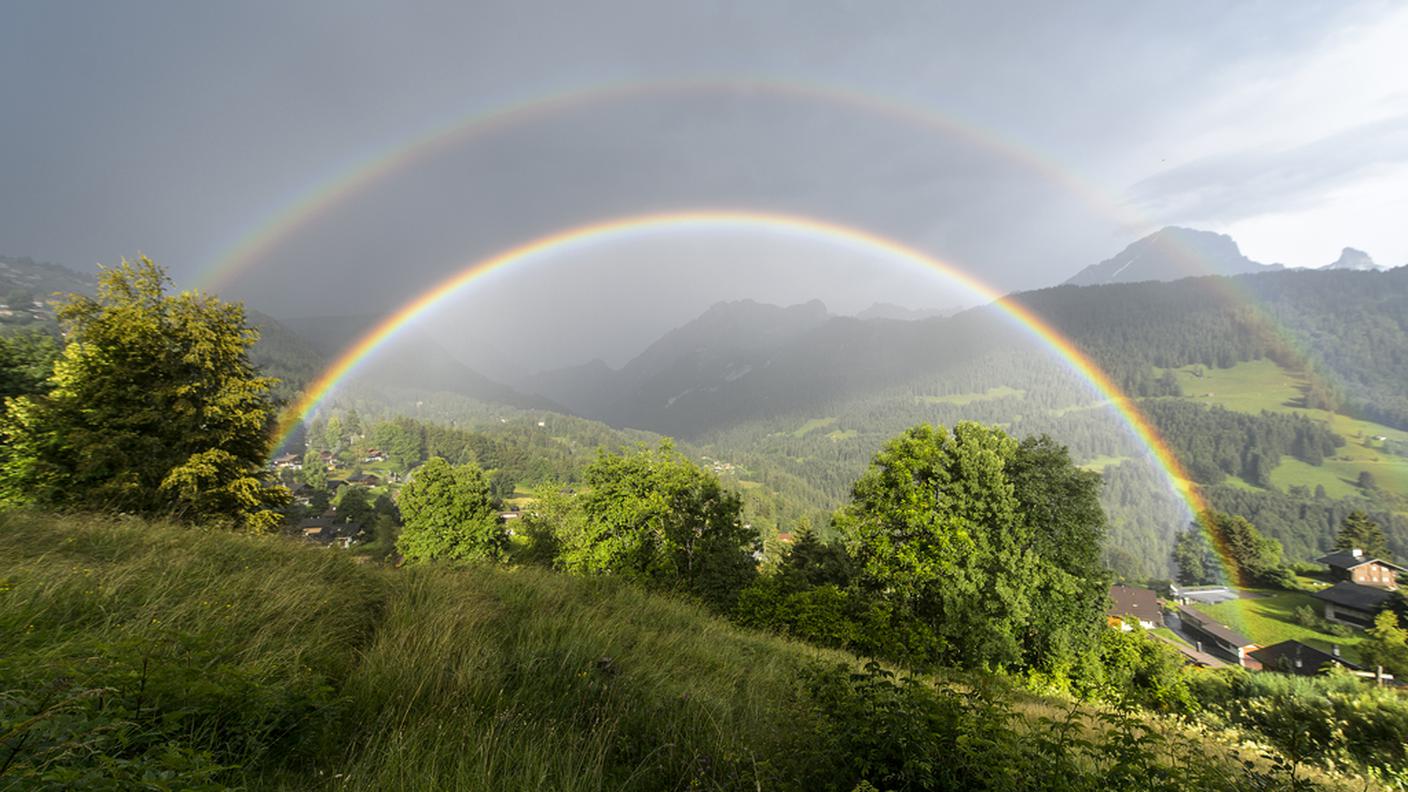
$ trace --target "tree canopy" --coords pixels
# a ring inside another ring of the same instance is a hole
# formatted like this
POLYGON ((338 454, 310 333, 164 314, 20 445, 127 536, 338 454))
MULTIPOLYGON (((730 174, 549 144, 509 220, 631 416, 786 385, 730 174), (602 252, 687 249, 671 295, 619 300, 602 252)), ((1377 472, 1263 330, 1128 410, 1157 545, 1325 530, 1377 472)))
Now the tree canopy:
POLYGON ((247 354, 259 335, 246 322, 243 306, 191 291, 168 296, 169 279, 159 267, 144 257, 135 264, 126 262, 101 274, 96 298, 71 294, 57 309, 66 344, 54 365, 46 391, 9 399, 0 429, 7 443, 0 471, 0 489, 6 500, 67 508, 113 509, 261 529, 271 528, 280 520, 273 508, 287 502, 288 490, 266 483, 263 469, 275 413, 270 391, 276 380, 258 375, 247 354))
POLYGON ((899 643, 889 649, 910 659, 964 666, 1058 667, 1092 644, 1104 607, 1105 576, 1098 559, 1106 521, 1096 499, 1098 479, 1074 468, 1064 449, 1045 438, 1020 443, 999 429, 965 421, 952 430, 918 425, 886 444, 854 487, 852 503, 836 517, 858 569, 857 582, 883 626, 871 624, 899 643))
POLYGON ((755 563, 751 554, 759 545, 756 531, 742 522, 740 497, 723 487, 716 476, 691 463, 667 441, 656 448, 642 448, 623 454, 600 453, 584 474, 587 491, 580 497, 581 519, 576 531, 563 537, 561 563, 570 570, 627 577, 657 587, 685 590, 723 607, 753 578, 755 563))
POLYGON ((396 546, 407 560, 422 561, 435 559, 458 560, 500 560, 508 548, 508 536, 500 524, 487 479, 482 470, 474 463, 452 466, 441 457, 433 457, 417 469, 411 479, 401 490, 398 504, 404 525, 396 546))

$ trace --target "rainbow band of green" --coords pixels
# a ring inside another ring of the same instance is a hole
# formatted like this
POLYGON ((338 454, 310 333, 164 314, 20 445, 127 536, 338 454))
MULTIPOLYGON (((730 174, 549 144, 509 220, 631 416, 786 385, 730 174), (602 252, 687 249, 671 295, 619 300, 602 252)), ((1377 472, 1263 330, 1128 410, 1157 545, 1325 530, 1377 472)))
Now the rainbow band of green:
POLYGON ((529 122, 551 114, 597 104, 658 96, 676 96, 694 93, 752 93, 832 104, 909 124, 955 138, 1022 167, 1071 194, 1103 216, 1129 228, 1141 224, 1099 190, 1052 159, 996 132, 936 111, 868 93, 831 86, 751 78, 700 78, 598 85, 508 103, 460 118, 357 162, 299 194, 210 263, 194 280, 196 288, 218 293, 238 275, 260 263, 272 249, 300 229, 353 196, 414 165, 476 137, 529 122))
MULTIPOLYGON (((405 305, 348 347, 309 387, 281 419, 274 448, 281 447, 295 427, 308 419, 325 398, 360 365, 405 327, 487 275, 521 262, 579 245, 653 232, 731 228, 798 234, 885 255, 926 268, 1001 310, 1064 360, 1112 406, 1169 479, 1174 490, 1195 516, 1203 514, 1209 507, 1168 445, 1135 403, 1092 359, 1032 311, 958 268, 904 244, 865 231, 829 222, 795 215, 733 211, 696 211, 639 215, 580 226, 542 237, 473 263, 405 305)), ((1208 532, 1230 575, 1236 566, 1227 565, 1228 551, 1208 532)))

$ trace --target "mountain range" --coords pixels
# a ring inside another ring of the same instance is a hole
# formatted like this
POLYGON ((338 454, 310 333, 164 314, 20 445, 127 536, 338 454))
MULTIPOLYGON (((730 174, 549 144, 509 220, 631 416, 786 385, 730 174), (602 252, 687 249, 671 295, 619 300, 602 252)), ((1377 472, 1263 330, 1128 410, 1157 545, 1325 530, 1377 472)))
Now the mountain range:
POLYGON ((1326 267, 1328 269, 1363 271, 1371 271, 1381 269, 1366 252, 1349 247, 1345 247, 1337 260, 1326 267))
POLYGON ((1130 244, 1116 256, 1085 268, 1067 280, 1065 284, 1082 286, 1149 281, 1167 281, 1205 275, 1239 275, 1282 270, 1283 264, 1263 265, 1246 257, 1232 238, 1226 235, 1179 227, 1166 227, 1130 244))
MULTIPOLYGON (((1086 267, 1067 280, 1065 284, 1082 286, 1151 281, 1169 281, 1207 275, 1233 276, 1281 271, 1288 268, 1280 263, 1263 264, 1248 258, 1230 236, 1211 232, 1179 227, 1166 227, 1132 243, 1114 257, 1086 267)), ((1367 253, 1347 246, 1337 260, 1322 268, 1363 271, 1382 270, 1367 253)))
MULTIPOLYGON (((688 436, 747 420, 896 385, 1012 344, 1018 332, 992 309, 925 310, 880 303, 853 317, 833 316, 818 300, 784 308, 747 300, 718 304, 666 334, 617 370, 598 360, 571 367, 528 374, 497 351, 485 358, 481 344, 463 345, 410 328, 399 331, 395 342, 358 368, 357 377, 377 383, 456 393, 486 402, 572 413, 617 425, 688 436), (481 374, 485 366, 494 370, 494 378, 481 374)), ((1132 320, 1135 333, 1142 317, 1120 312, 1152 292, 1067 293, 1072 286, 1116 286, 1151 281, 1169 282, 1209 274, 1238 277, 1305 272, 1251 261, 1227 235, 1170 226, 1134 242, 1114 257, 1083 269, 1059 288, 1024 293, 1017 298, 1048 313, 1048 321, 1071 326, 1071 334, 1097 347, 1108 327, 1132 320), (1097 315, 1106 326, 1093 329, 1097 315)), ((257 363, 286 379, 291 393, 379 320, 374 314, 277 320, 250 310, 263 335, 253 354, 257 363)), ((9 323, 53 322, 39 297, 54 291, 92 291, 95 277, 28 259, 0 257, 0 294, 12 294, 9 323)), ((1366 253, 1346 247, 1339 259, 1322 270, 1368 273, 1378 269, 1366 253)))

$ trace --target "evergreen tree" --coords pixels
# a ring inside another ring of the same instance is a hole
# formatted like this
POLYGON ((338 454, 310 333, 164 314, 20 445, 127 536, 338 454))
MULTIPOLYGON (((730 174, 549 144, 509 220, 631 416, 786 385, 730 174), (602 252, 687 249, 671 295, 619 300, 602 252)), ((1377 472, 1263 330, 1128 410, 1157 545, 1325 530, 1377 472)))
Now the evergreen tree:
POLYGON ((258 530, 273 528, 281 519, 274 508, 288 502, 288 489, 267 483, 264 466, 274 416, 270 392, 275 380, 257 375, 247 353, 259 336, 247 323, 242 305, 191 292, 168 296, 169 279, 160 268, 144 257, 136 265, 126 262, 102 274, 96 298, 71 294, 57 309, 66 344, 49 380, 47 392, 10 399, 0 430, 7 441, 0 473, 0 491, 6 500, 63 508, 112 509, 233 525, 258 530))
MULTIPOLYGON (((351 410, 342 418, 342 429, 351 444, 356 446, 364 432, 361 420, 356 410, 351 410)), ((358 451, 363 450, 359 447, 356 447, 358 451)))
POLYGON ((1343 550, 1361 549, 1367 557, 1389 560, 1392 558, 1385 535, 1381 527, 1363 511, 1355 510, 1345 517, 1335 540, 1335 549, 1343 550))
POLYGON ((1173 560, 1177 573, 1177 581, 1183 585, 1198 585, 1214 582, 1214 572, 1217 563, 1211 556, 1211 550, 1204 535, 1195 525, 1188 530, 1180 532, 1175 539, 1173 554, 1173 560))
POLYGON ((343 445, 343 426, 340 416, 336 415, 332 415, 327 421, 324 427, 324 445, 330 450, 336 452, 342 449, 343 445))
POLYGON ((1209 511, 1201 515, 1199 521, 1210 533, 1219 547, 1225 552, 1228 562, 1234 566, 1240 580, 1247 583, 1273 583, 1279 580, 1283 550, 1280 543, 1275 540, 1264 536, 1247 520, 1241 516, 1209 511))
POLYGON ((333 502, 336 509, 338 521, 367 525, 374 516, 374 509, 365 488, 359 486, 343 485, 339 490, 333 502))

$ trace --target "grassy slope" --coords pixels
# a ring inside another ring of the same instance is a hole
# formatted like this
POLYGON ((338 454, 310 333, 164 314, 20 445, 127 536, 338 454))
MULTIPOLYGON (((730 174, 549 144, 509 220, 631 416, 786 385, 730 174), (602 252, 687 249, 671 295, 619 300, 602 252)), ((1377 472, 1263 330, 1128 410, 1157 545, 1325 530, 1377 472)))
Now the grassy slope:
POLYGON ((351 773, 353 789, 670 788, 796 753, 789 738, 812 719, 796 695, 797 669, 805 662, 843 657, 733 628, 691 606, 644 594, 631 587, 535 571, 421 569, 399 572, 357 565, 340 553, 286 542, 184 530, 90 524, 75 528, 51 517, 0 516, 0 540, 7 548, 0 602, 0 633, 23 636, 0 662, 0 689, 45 684, 62 669, 101 687, 129 682, 145 656, 154 658, 153 674, 177 690, 192 687, 181 668, 216 669, 234 695, 213 694, 208 704, 237 722, 263 718, 276 731, 320 713, 334 719, 317 733, 279 743, 290 753, 274 761, 258 752, 236 757, 264 769, 253 785, 305 787, 316 780, 308 771, 351 773), (284 703, 317 700, 319 687, 330 680, 338 703, 304 707, 284 703), (241 700, 252 690, 266 704, 253 713, 241 700), (707 773, 698 769, 701 756, 714 757, 707 773))
POLYGON ((1294 621, 1294 611, 1300 607, 1308 604, 1319 614, 1323 609, 1319 601, 1304 592, 1261 591, 1265 596, 1239 599, 1212 605, 1198 605, 1196 608, 1241 631, 1261 646, 1268 646, 1286 640, 1295 639, 1329 653, 1333 644, 1339 644, 1346 658, 1357 662, 1359 646, 1363 640, 1363 633, 1356 630, 1351 636, 1337 637, 1299 625, 1294 621))
MULTIPOLYGON (((0 633, 8 640, 0 660, 0 691, 50 690, 58 678, 78 688, 106 688, 104 702, 136 701, 148 719, 174 717, 189 744, 219 751, 219 760, 245 767, 240 779, 253 789, 666 789, 851 788, 832 746, 851 724, 817 705, 802 682, 807 667, 856 663, 854 658, 735 628, 693 607, 608 581, 579 579, 537 570, 423 568, 397 571, 356 564, 343 554, 273 538, 257 538, 123 522, 0 513, 0 633)), ((1008 755, 986 755, 978 745, 944 761, 1002 768, 1008 755)), ((1026 698, 1017 711, 1029 718, 1056 714, 1052 705, 1026 698)), ((1224 758, 1226 750, 1207 744, 1197 755, 1224 758)), ((860 732, 884 735, 879 721, 860 732)))
POLYGON ((810 419, 797 429, 790 434, 795 438, 801 438, 813 431, 826 428, 834 424, 839 419, 835 416, 810 419))
POLYGON ((1382 489, 1408 495, 1408 457, 1387 454, 1372 445, 1370 438, 1377 435, 1408 441, 1408 432, 1326 411, 1298 407, 1304 377, 1284 370, 1268 359, 1237 364, 1230 369, 1205 369, 1201 378, 1194 373, 1202 367, 1191 366, 1174 371, 1186 398, 1243 412, 1258 413, 1264 410, 1299 414, 1328 424, 1331 429, 1346 439, 1346 445, 1318 468, 1287 457, 1271 472, 1272 484, 1283 490, 1294 484, 1309 486, 1324 485, 1329 496, 1338 498, 1361 493, 1355 483, 1360 471, 1371 471, 1382 489))

